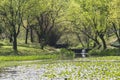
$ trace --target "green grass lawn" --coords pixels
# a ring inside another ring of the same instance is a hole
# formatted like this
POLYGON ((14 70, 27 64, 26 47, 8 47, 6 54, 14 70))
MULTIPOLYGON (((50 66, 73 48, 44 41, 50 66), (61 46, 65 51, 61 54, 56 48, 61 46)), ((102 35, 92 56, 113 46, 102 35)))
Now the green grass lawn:
POLYGON ((58 57, 58 55, 56 51, 51 48, 46 48, 43 50, 39 49, 41 48, 30 46, 31 47, 27 46, 18 46, 18 54, 20 55, 15 55, 13 50, 12 47, 13 46, 8 45, 10 46, 5 45, 3 46, 1 46, 0 49, 0 61, 18 61, 33 60, 39 60, 43 59, 41 60, 48 59, 57 59, 58 57))

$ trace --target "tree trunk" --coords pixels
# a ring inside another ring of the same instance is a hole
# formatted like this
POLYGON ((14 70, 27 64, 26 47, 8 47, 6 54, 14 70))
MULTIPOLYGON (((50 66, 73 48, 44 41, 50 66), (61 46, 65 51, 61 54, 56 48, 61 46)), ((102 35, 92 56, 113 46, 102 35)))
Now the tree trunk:
POLYGON ((120 28, 118 34, 119 34, 119 38, 118 39, 120 45, 120 28))
POLYGON ((85 46, 82 41, 79 35, 77 34, 76 33, 78 40, 79 38, 80 44, 81 42, 82 47, 86 47, 85 46))
POLYGON ((27 27, 26 31, 25 42, 26 45, 28 42, 28 35, 29 29, 27 27))
POLYGON ((101 45, 99 41, 97 40, 99 39, 96 39, 94 40, 96 45, 97 49, 100 49, 101 47, 101 45), (97 47, 97 46, 98 46, 99 47, 97 47))
POLYGON ((116 36, 119 43, 120 43, 120 29, 118 30, 115 23, 111 23, 113 24, 114 32, 116 36))
POLYGON ((33 35, 33 31, 31 27, 30 30, 30 39, 32 43, 34 42, 33 35))
POLYGON ((17 45, 17 34, 15 28, 14 28, 13 32, 14 30, 13 39, 13 46, 14 54, 18 54, 17 45))
POLYGON ((94 41, 93 43, 93 47, 91 48, 95 48, 97 45, 94 41))
POLYGON ((38 41, 40 45, 41 49, 44 49, 45 44, 45 40, 43 34, 42 36, 42 32, 41 35, 37 30, 36 33, 38 37, 38 41))
POLYGON ((14 37, 13 46, 14 51, 17 51, 17 40, 16 36, 12 36, 14 37))
POLYGON ((10 34, 9 38, 9 42, 12 43, 13 41, 12 34, 10 34))
POLYGON ((90 44, 89 39, 86 39, 87 46, 88 50, 90 48, 90 44))
POLYGON ((40 45, 42 50, 44 49, 44 44, 40 43, 42 44, 40 45))
POLYGON ((106 42, 104 38, 104 34, 103 34, 99 35, 99 36, 101 40, 103 45, 103 49, 106 49, 107 47, 106 42))
POLYGON ((103 45, 103 49, 107 49, 107 47, 106 42, 104 38, 101 38, 103 45))
POLYGON ((38 31, 36 31, 36 32, 38 39, 38 43, 40 43, 40 35, 38 31))

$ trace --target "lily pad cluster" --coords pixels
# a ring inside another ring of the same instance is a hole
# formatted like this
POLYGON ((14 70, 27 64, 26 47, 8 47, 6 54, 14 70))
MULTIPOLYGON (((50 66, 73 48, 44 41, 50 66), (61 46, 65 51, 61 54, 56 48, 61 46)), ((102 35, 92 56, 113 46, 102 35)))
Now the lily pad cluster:
POLYGON ((120 78, 120 63, 116 62, 60 62, 58 63, 41 64, 22 65, 22 66, 9 67, 4 70, 4 72, 0 73, 0 80, 119 80, 120 78))

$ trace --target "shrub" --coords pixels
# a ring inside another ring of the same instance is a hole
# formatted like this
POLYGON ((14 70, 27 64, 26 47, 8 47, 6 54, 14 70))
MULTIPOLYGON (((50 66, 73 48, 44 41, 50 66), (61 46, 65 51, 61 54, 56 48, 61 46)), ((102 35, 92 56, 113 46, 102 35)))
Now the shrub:
POLYGON ((75 53, 66 49, 61 49, 60 54, 60 59, 73 59, 75 57, 75 53))
POLYGON ((120 56, 119 49, 107 49, 105 50, 91 50, 89 53, 89 55, 96 56, 120 56))

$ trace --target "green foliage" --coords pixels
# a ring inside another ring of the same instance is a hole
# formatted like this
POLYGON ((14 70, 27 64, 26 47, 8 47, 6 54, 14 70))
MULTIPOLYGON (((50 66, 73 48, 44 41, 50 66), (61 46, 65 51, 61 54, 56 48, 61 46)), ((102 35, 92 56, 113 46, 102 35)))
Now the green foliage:
POLYGON ((66 49, 61 49, 60 54, 60 59, 74 59, 75 55, 75 53, 66 49))
POLYGON ((89 53, 89 55, 94 56, 120 56, 119 50, 120 51, 119 49, 107 49, 105 50, 91 50, 89 53))

